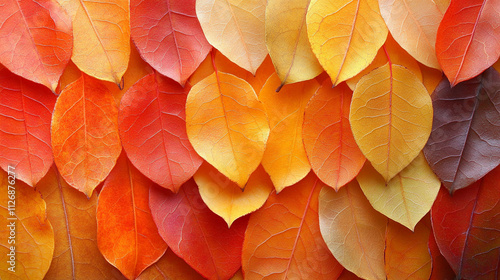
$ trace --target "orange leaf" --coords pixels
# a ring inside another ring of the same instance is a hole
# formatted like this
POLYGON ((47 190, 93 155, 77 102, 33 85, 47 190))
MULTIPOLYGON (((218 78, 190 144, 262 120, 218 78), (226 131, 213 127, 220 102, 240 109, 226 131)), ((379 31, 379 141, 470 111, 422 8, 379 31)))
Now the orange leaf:
POLYGON ((353 273, 346 269, 344 269, 342 273, 337 280, 362 280, 362 278, 360 278, 353 273))
POLYGON ((99 0, 95 1, 91 0, 58 0, 59 2, 70 15, 72 19, 73 27, 73 51, 71 59, 84 73, 99 79, 120 84, 123 75, 127 69, 130 53, 130 39, 129 0, 110 0, 103 1, 99 0))
POLYGON ((395 40, 416 59, 421 63, 429 67, 441 69, 437 59, 435 51, 436 38, 437 30, 443 16, 443 14, 434 0, 379 0, 381 14, 395 40))
POLYGON ((266 147, 262 161, 262 165, 270 176, 278 193, 286 187, 293 185, 305 177, 309 172, 311 167, 308 161, 302 140, 302 124, 304 120, 304 110, 309 100, 320 85, 314 79, 308 81, 286 85, 278 92, 275 91, 281 84, 279 77, 274 73, 268 80, 260 92, 259 99, 263 104, 269 118, 270 132, 266 147))
POLYGON ((121 147, 118 130, 117 117, 118 111, 109 90, 95 79, 83 74, 79 79, 66 87, 61 93, 57 100, 53 116, 51 131, 54 160, 63 178, 73 187, 83 192, 89 197, 97 185, 105 179, 113 167, 121 151, 121 147))
POLYGON ((123 152, 115 167, 107 178, 101 191, 99 197, 96 215, 97 221, 97 240, 99 249, 107 260, 116 267, 129 279, 136 279, 142 271, 155 262, 162 256, 167 248, 166 244, 162 239, 154 222, 149 207, 149 188, 154 184, 132 166, 123 152))
POLYGON ((381 280, 386 278, 384 263, 385 235, 387 220, 384 216, 373 209, 368 201, 364 196, 357 182, 353 181, 336 192, 331 187, 323 187, 319 197, 319 218, 321 233, 328 247, 340 264, 358 276, 365 279, 374 279, 381 280))
POLYGON ((265 43, 265 18, 266 0, 226 1, 228 0, 196 0, 196 13, 204 33, 208 42, 239 66, 255 75, 257 70, 262 63, 268 53, 265 43))
POLYGON ((424 85, 429 93, 430 94, 432 94, 442 79, 443 77, 443 73, 439 70, 433 69, 421 64, 420 63, 420 67, 422 75, 422 81, 424 85))
POLYGON ((233 75, 220 72, 215 72, 192 87, 187 98, 186 111, 187 135, 196 152, 209 163, 219 170, 223 174, 243 188, 252 173, 259 165, 263 156, 269 134, 269 126, 267 117, 264 107, 257 97, 252 87, 245 81, 233 75))
POLYGON ((196 0, 169 0, 165 1, 143 0, 131 0, 131 36, 143 58, 154 68, 160 73, 184 85, 187 80, 205 58, 212 47, 206 40, 200 25, 196 17, 195 4, 196 0))
POLYGON ((0 210, 0 237, 0 251, 2 262, 0 270, 0 279, 12 280, 25 279, 42 279, 49 269, 54 251, 54 232, 51 223, 47 218, 46 205, 45 201, 41 198, 40 193, 27 185, 15 179, 15 175, 16 169, 10 168, 8 174, 2 170, 0 170, 0 210))
POLYGON ((437 34, 436 51, 439 62, 452 87, 461 82, 472 78, 478 75, 496 62, 500 56, 500 25, 493 21, 498 18, 500 0, 494 0, 489 1, 481 0, 472 0, 468 1, 452 0, 440 24, 437 34))
POLYGON ((388 221, 386 236, 385 263, 385 268, 388 280, 409 279, 429 279, 431 272, 431 257, 428 246, 430 231, 430 223, 427 215, 427 219, 423 220, 417 224, 413 232, 399 224, 392 221, 388 221))
POLYGON ((353 136, 348 118, 352 95, 352 91, 344 84, 332 88, 332 82, 327 78, 316 93, 309 102, 305 111, 305 118, 303 126, 303 136, 305 149, 313 170, 323 182, 336 190, 348 183, 358 174, 366 160, 356 143, 353 136))
POLYGON ((95 194, 88 199, 81 193, 68 185, 60 176, 56 168, 54 166, 37 186, 47 203, 47 215, 54 228, 55 240, 54 258, 45 279, 49 280, 83 279, 99 279, 122 280, 124 278, 120 272, 106 261, 100 252, 97 245, 97 230, 96 217, 97 195, 95 194))
POLYGON ((173 80, 163 77, 158 74, 152 73, 143 78, 131 87, 122 99, 119 114, 119 125, 123 146, 132 163, 146 176, 163 187, 177 192, 181 185, 191 178, 203 161, 195 151, 188 140, 185 123, 185 106, 187 95, 190 87, 183 88, 173 80))
POLYGON ((155 187, 150 188, 150 207, 155 222, 158 226, 159 232, 162 237, 167 243, 174 253, 182 258, 192 267, 205 277, 209 279, 227 280, 240 268, 243 237, 248 220, 244 218, 237 220, 229 229, 223 219, 214 214, 203 202, 193 179, 185 183, 177 194, 171 192, 161 188, 155 187))
POLYGON ((168 250, 159 260, 144 271, 136 280, 153 280, 151 279, 160 280, 174 280, 178 279, 187 280, 204 280, 205 278, 200 275, 183 260, 173 253, 172 250, 168 250))
POLYGON ((312 49, 321 64, 331 78, 335 86, 342 82, 356 75, 369 65, 373 60, 386 39, 388 32, 387 28, 381 16, 377 0, 339 0, 335 1, 327 0, 312 0, 309 6, 306 18, 307 24, 307 30, 312 49))
POLYGON ((41 178, 47 173, 53 162, 52 150, 50 144, 50 123, 56 99, 55 95, 51 93, 48 89, 42 86, 26 80, 11 73, 5 68, 0 71, 0 145, 1 151, 0 162, 0 166, 7 171, 9 165, 16 167, 16 177, 31 186, 36 185, 41 178))
POLYGON ((273 192, 266 203, 262 208, 251 215, 245 236, 242 259, 242 268, 246 279, 336 279, 343 269, 332 256, 321 237, 318 221, 318 197, 320 190, 323 185, 315 175, 311 173, 299 183, 284 190, 278 195, 273 192))
POLYGON ((223 218, 230 228, 235 220, 258 209, 264 204, 273 188, 272 182, 265 170, 260 166, 254 171, 250 177, 248 182, 245 186, 244 190, 240 189, 238 185, 231 181, 212 166, 205 162, 193 177, 199 188, 200 195, 211 211, 223 218))
POLYGON ((59 79, 71 57, 72 45, 72 35, 71 20, 62 7, 53 0, 4 0, 0 5, 0 37, 2 41, 0 45, 0 63, 6 66, 10 71, 27 79, 46 86, 55 92, 59 79))

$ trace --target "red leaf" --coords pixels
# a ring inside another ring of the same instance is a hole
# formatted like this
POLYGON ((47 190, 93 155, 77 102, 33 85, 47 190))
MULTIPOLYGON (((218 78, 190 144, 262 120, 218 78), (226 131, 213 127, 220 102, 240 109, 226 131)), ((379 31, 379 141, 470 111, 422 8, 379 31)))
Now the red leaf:
POLYGON ((144 60, 160 73, 174 80, 183 85, 204 59, 212 48, 206 39, 196 16, 195 5, 196 0, 168 0, 164 1, 144 0, 131 0, 131 36, 144 60))
POLYGON ((431 211, 432 225, 437 244, 441 252, 457 275, 457 279, 495 279, 500 261, 500 185, 500 166, 476 183, 465 189, 459 190, 452 196, 442 187, 431 211))
POLYGON ((228 279, 241 267, 241 256, 244 233, 248 219, 240 218, 228 229, 224 220, 209 210, 200 197, 195 181, 191 179, 185 183, 177 194, 172 193, 164 189, 154 187, 150 188, 150 206, 154 220, 159 229, 159 233, 173 251, 182 258, 192 267, 205 277, 209 279, 228 279))
POLYGON ((439 250, 433 233, 431 230, 429 238, 429 251, 431 255, 432 263, 432 269, 431 276, 429 280, 456 280, 455 274, 451 268, 448 263, 439 250))
POLYGON ((71 20, 64 10, 56 1, 50 0, 1 0, 0 5, 0 63, 4 65, 14 73, 32 81, 43 84, 55 92, 59 79, 71 57, 72 44, 73 40, 71 26, 71 20))
POLYGON ((154 184, 132 166, 123 152, 115 166, 106 180, 103 188, 99 195, 97 210, 97 238, 99 249, 107 260, 116 267, 129 279, 136 279, 141 272, 154 263, 165 253, 167 246, 158 233, 157 227, 153 220, 149 207, 149 188, 154 184))
POLYGON ((53 161, 52 150, 50 144, 50 124, 54 107, 56 100, 56 96, 50 92, 47 88, 14 75, 5 68, 0 70, 0 166, 7 171, 9 165, 16 167, 16 177, 31 186, 36 185, 40 179, 42 179, 51 167, 53 161))
POLYGON ((453 86, 463 81, 468 80, 478 75, 497 61, 500 55, 500 26, 497 21, 500 11, 500 0, 452 0, 441 22, 437 32, 436 51, 439 62, 444 72, 453 86))
POLYGON ((202 162, 201 158, 194 150, 187 137, 185 119, 185 103, 190 87, 183 88, 171 80, 154 74, 150 74, 141 79, 129 89, 122 99, 120 107, 119 120, 119 127, 124 149, 133 164, 144 174, 158 184, 175 192, 197 171, 202 162))

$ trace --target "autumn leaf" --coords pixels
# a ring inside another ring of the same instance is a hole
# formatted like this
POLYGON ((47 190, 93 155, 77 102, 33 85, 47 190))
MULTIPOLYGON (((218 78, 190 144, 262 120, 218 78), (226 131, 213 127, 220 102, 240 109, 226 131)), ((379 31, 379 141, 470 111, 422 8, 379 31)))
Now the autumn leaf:
POLYGON ((269 174, 277 192, 281 191, 286 187, 290 186, 298 182, 306 176, 311 169, 302 140, 302 125, 304 118, 304 110, 310 98, 316 91, 319 85, 315 80, 311 80, 294 84, 286 85, 278 92, 275 90, 280 86, 281 82, 277 75, 273 74, 263 87, 259 94, 259 99, 263 104, 269 118, 270 133, 262 160, 262 164, 267 173, 269 174))
POLYGON ((319 196, 319 220, 321 233, 328 247, 337 261, 348 270, 354 273, 361 278, 370 280, 375 279, 379 280, 386 279, 386 275, 384 267, 384 260, 385 238, 387 219, 382 215, 373 209, 368 201, 364 196, 357 182, 353 181, 346 186, 336 191, 329 187, 323 187, 319 196))
POLYGON ((132 165, 123 152, 115 167, 107 178, 100 193, 96 212, 97 226, 97 240, 99 249, 107 260, 121 271, 123 275, 129 279, 136 279, 142 271, 154 263, 165 253, 167 246, 159 234, 151 214, 149 206, 149 188, 154 184, 137 170, 132 165))
POLYGON ((441 183, 427 163, 422 152, 415 160, 388 182, 368 163, 366 163, 364 167, 356 178, 359 183, 361 188, 373 207, 375 209, 389 218, 399 223, 413 231, 418 222, 429 212, 435 200, 440 188, 441 183))
POLYGON ((62 7, 52 0, 35 1, 31 0, 3 0, 0 4, 0 51, 0 63, 7 67, 12 72, 27 79, 43 85, 55 92, 59 79, 71 57, 72 49, 72 32, 71 19, 62 7))
POLYGON ((139 280, 149 280, 153 279, 158 280, 169 280, 173 279, 194 280, 202 280, 206 279, 200 275, 180 258, 173 253, 172 250, 168 250, 158 261, 148 268, 136 279, 139 280))
POLYGON ((432 0, 419 0, 415 1, 399 0, 379 0, 381 14, 385 21, 389 30, 396 41, 417 60, 421 63, 429 67, 440 69, 435 49, 437 31, 443 15, 436 3, 432 0))
POLYGON ((358 276, 346 269, 344 269, 342 273, 337 280, 361 280, 363 279, 358 277, 358 276))
POLYGON ((53 226, 54 230, 55 243, 54 254, 51 265, 44 279, 51 280, 84 279, 94 280, 95 279, 101 279, 120 280, 125 279, 120 272, 106 261, 98 249, 97 240, 97 227, 96 218, 97 196, 95 193, 88 199, 85 195, 71 187, 63 180, 55 167, 53 166, 36 187, 41 193, 47 204, 47 215, 49 220, 53 226))
POLYGON ((233 75, 220 72, 215 72, 192 87, 187 97, 186 110, 186 117, 187 135, 196 152, 209 163, 219 170, 220 172, 243 188, 252 173, 259 165, 263 156, 269 134, 269 128, 268 119, 264 107, 260 102, 251 86, 245 81, 233 75))
POLYGON ((440 24, 437 32, 436 53, 440 64, 452 87, 463 81, 468 80, 475 77, 492 65, 500 58, 500 25, 492 22, 492 19, 497 18, 499 11, 500 1, 496 0, 489 1, 479 0, 462 1, 458 0, 452 0, 440 24))
POLYGON ((432 94, 442 79, 443 77, 443 73, 439 70, 425 66, 426 65, 419 64, 421 70, 422 76, 422 81, 427 90, 429 94, 432 94))
POLYGON ((205 38, 199 22, 196 17, 195 4, 197 0, 169 0, 165 1, 143 0, 132 0, 130 13, 131 21, 131 37, 137 46, 142 57, 156 70, 160 73, 174 80, 183 85, 204 59, 212 48, 205 38))
POLYGON ((209 43, 236 64, 250 72, 254 75, 268 53, 265 43, 265 18, 266 0, 226 1, 228 0, 196 0, 196 13, 204 33, 209 43))
POLYGON ((73 51, 71 59, 83 72, 98 79, 121 84, 121 80, 123 75, 127 69, 130 53, 130 16, 129 1, 125 0, 94 1, 90 0, 57 0, 68 13, 72 19, 73 31, 73 51))
POLYGON ((462 83, 452 88, 446 78, 443 79, 434 92, 432 96, 434 111, 433 129, 428 142, 424 149, 425 156, 431 167, 443 183, 446 188, 451 192, 464 188, 478 180, 494 168, 500 164, 500 94, 500 74, 491 68, 481 75, 471 80, 462 83))
POLYGON ((432 261, 432 269, 431 276, 428 280, 455 280, 456 278, 454 272, 450 266, 447 261, 441 253, 435 240, 433 232, 430 232, 429 243, 428 247, 431 255, 432 261))
POLYGON ((469 187, 455 192, 452 197, 443 187, 439 192, 436 202, 431 211, 432 225, 437 244, 441 252, 455 272, 458 279, 492 279, 496 278, 500 256, 500 222, 498 215, 500 208, 500 183, 498 179, 500 175, 500 168, 496 168, 482 179, 469 187))
POLYGON ((421 151, 428 139, 432 126, 432 102, 426 89, 418 78, 405 68, 389 63, 371 72, 360 80, 353 94, 349 118, 353 134, 357 144, 365 156, 376 170, 382 175, 387 182, 408 165, 421 151))
POLYGON ((281 81, 281 85, 303 81, 311 79, 319 75, 323 70, 317 59, 312 51, 307 35, 306 16, 310 0, 269 0, 266 9, 265 29, 266 33, 266 45, 275 66, 278 77, 281 81))
POLYGON ((351 78, 346 81, 347 85, 354 91, 355 88, 360 79, 368 74, 372 71, 388 63, 390 57, 391 63, 404 66, 406 68, 415 75, 416 75, 419 80, 423 80, 422 76, 421 69, 418 62, 401 47, 394 39, 390 33, 389 33, 385 42, 383 46, 377 53, 373 61, 368 66, 355 76, 351 78))
POLYGON ((375 57, 380 47, 384 44, 388 31, 379 10, 378 1, 374 0, 358 0, 354 1, 346 0, 335 1, 325 0, 312 0, 309 6, 306 18, 308 35, 312 49, 320 63, 332 79, 332 82, 335 86, 359 73, 371 63, 375 57))
POLYGON ((431 256, 429 252, 428 244, 430 232, 430 223, 428 218, 420 221, 412 231, 394 222, 389 221, 387 226, 386 237, 385 262, 385 268, 388 280, 397 279, 428 279, 431 275, 431 256))
POLYGON ((154 220, 158 227, 160 234, 174 253, 182 258, 192 267, 209 280, 215 279, 228 280, 240 267, 244 232, 246 228, 248 219, 238 219, 229 229, 222 218, 211 212, 201 199, 194 180, 190 180, 185 183, 177 194, 168 191, 157 187, 150 188, 150 207, 154 220))
POLYGON ((53 162, 52 150, 50 144, 50 124, 55 103, 56 97, 47 88, 26 80, 11 73, 5 68, 0 70, 0 146, 2 150, 0 158, 0 166, 7 172, 10 166, 16 167, 16 178, 23 181, 31 186, 35 186, 42 177, 47 173, 53 162))
POLYGON ((191 178, 203 161, 194 150, 187 137, 185 122, 185 103, 190 86, 183 88, 175 82, 158 74, 152 73, 143 78, 131 87, 121 100, 118 122, 123 146, 131 162, 145 175, 156 183, 177 193, 181 185, 191 178))
POLYGON ((353 179, 358 174, 366 160, 362 153, 359 149, 353 137, 348 117, 352 94, 348 87, 344 84, 334 87, 329 79, 326 79, 316 93, 310 100, 305 110, 302 135, 305 149, 312 169, 323 182, 336 190, 343 186, 353 179))
POLYGON ((9 280, 26 279, 42 279, 49 269, 54 251, 54 232, 51 223, 47 218, 46 205, 39 192, 24 183, 15 180, 15 169, 11 167, 9 174, 0 169, 0 190, 2 194, 0 197, 0 219, 2 226, 0 229, 0 249, 3 264, 0 269, 0 278, 9 280))
POLYGON ((56 102, 51 125, 52 145, 55 162, 61 175, 68 184, 84 193, 89 197, 97 185, 105 179, 113 167, 121 151, 121 145, 119 137, 117 119, 118 110, 109 91, 95 79, 83 74, 79 79, 68 86, 62 91, 56 102))
POLYGON ((314 174, 310 174, 298 183, 284 190, 278 195, 273 192, 264 206, 251 215, 245 235, 242 258, 243 270, 246 279, 336 279, 343 269, 332 256, 321 237, 318 221, 318 195, 323 185, 314 174))
POLYGON ((210 210, 224 219, 230 228, 232 223, 239 218, 252 212, 260 208, 266 201, 269 195, 274 188, 271 180, 261 165, 252 173, 243 191, 236 183, 230 180, 205 161, 193 177, 199 188, 200 195, 204 202, 210 210))

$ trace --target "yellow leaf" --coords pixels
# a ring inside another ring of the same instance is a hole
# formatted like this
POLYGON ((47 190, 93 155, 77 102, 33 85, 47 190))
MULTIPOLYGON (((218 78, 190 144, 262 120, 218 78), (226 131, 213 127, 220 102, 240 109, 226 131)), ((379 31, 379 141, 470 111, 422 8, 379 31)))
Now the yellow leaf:
POLYGON ((215 72, 192 87, 188 95, 186 107, 186 121, 188 138, 197 153, 209 163, 219 170, 220 172, 243 188, 254 170, 258 167, 262 159, 269 134, 269 128, 268 119, 263 105, 258 99, 251 85, 244 80, 233 75, 220 72, 215 72))
POLYGON ((306 15, 310 0, 269 0, 266 9, 266 44, 277 73, 283 84, 293 83, 311 79, 319 75, 323 70, 321 66, 313 53, 307 36, 306 23, 306 15))
POLYGON ((95 78, 120 84, 122 77, 127 69, 130 53, 130 30, 129 1, 125 0, 94 1, 88 0, 59 0, 58 2, 63 6, 72 18, 73 30, 73 49, 72 60, 78 67, 82 71, 95 78))
POLYGON ((389 181, 415 159, 428 140, 432 126, 433 111, 431 98, 421 81, 407 69, 402 66, 389 63, 365 75, 359 82, 353 94, 349 118, 355 140, 363 153, 377 171, 384 177, 385 181, 389 181))
POLYGON ((416 59, 421 63, 429 67, 440 69, 439 63, 437 59, 435 48, 437 32, 438 27, 444 14, 440 10, 438 6, 431 0, 379 0, 381 14, 385 21, 392 35, 397 42, 416 59))
POLYGON ((441 183, 429 166, 421 152, 418 157, 409 165, 388 182, 386 183, 383 177, 368 163, 367 163, 358 175, 357 179, 365 195, 375 209, 385 215, 389 218, 413 230, 418 222, 430 211, 433 203, 437 196, 441 183))
POLYGON ((385 23, 381 17, 377 0, 359 0, 355 1, 347 0, 312 0, 307 13, 307 30, 310 44, 320 63, 330 76, 334 85, 336 85, 356 75, 369 65, 375 57, 379 49, 385 41, 388 33, 385 23))
POLYGON ((243 1, 231 0, 196 0, 196 13, 208 42, 237 65, 245 69, 255 75, 256 72, 268 53, 265 44, 265 18, 266 0, 247 0, 243 1))
POLYGON ((252 174, 244 190, 240 189, 238 185, 231 181, 212 166, 205 161, 193 177, 199 188, 200 194, 203 200, 210 210, 224 219, 228 225, 229 228, 235 220, 258 209, 264 204, 272 190, 273 186, 268 174, 265 171, 260 165, 252 174))
POLYGON ((304 118, 304 112, 309 100, 319 87, 317 80, 311 80, 299 83, 284 86, 280 92, 275 91, 280 84, 280 80, 275 73, 267 80, 258 97, 264 105, 269 118, 269 122, 271 129, 265 152, 262 160, 262 164, 271 177, 277 192, 296 183, 305 177, 311 169, 302 140, 302 125, 304 118))
MULTIPOLYGON (((409 70, 414 74, 421 80, 423 79, 420 67, 418 62, 403 49, 399 45, 392 37, 391 34, 389 34, 385 43, 384 42, 384 47, 388 54, 393 64, 402 65, 409 70)), ((383 48, 380 48, 375 58, 371 64, 366 68, 358 74, 352 78, 348 79, 346 82, 353 92, 356 86, 356 85, 362 77, 366 75, 375 69, 384 65, 388 62, 388 59, 383 48)))

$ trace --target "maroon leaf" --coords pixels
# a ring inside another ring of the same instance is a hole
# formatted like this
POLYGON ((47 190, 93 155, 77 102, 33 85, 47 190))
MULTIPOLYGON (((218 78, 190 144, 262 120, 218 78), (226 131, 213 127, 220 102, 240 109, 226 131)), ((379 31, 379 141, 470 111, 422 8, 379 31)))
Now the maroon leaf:
POLYGON ((428 142, 424 149, 425 156, 431 167, 450 192, 464 188, 478 180, 494 168, 500 164, 500 75, 494 68, 490 68, 481 75, 468 81, 463 82, 452 88, 446 78, 442 80, 432 95, 434 113, 433 128, 428 142))

